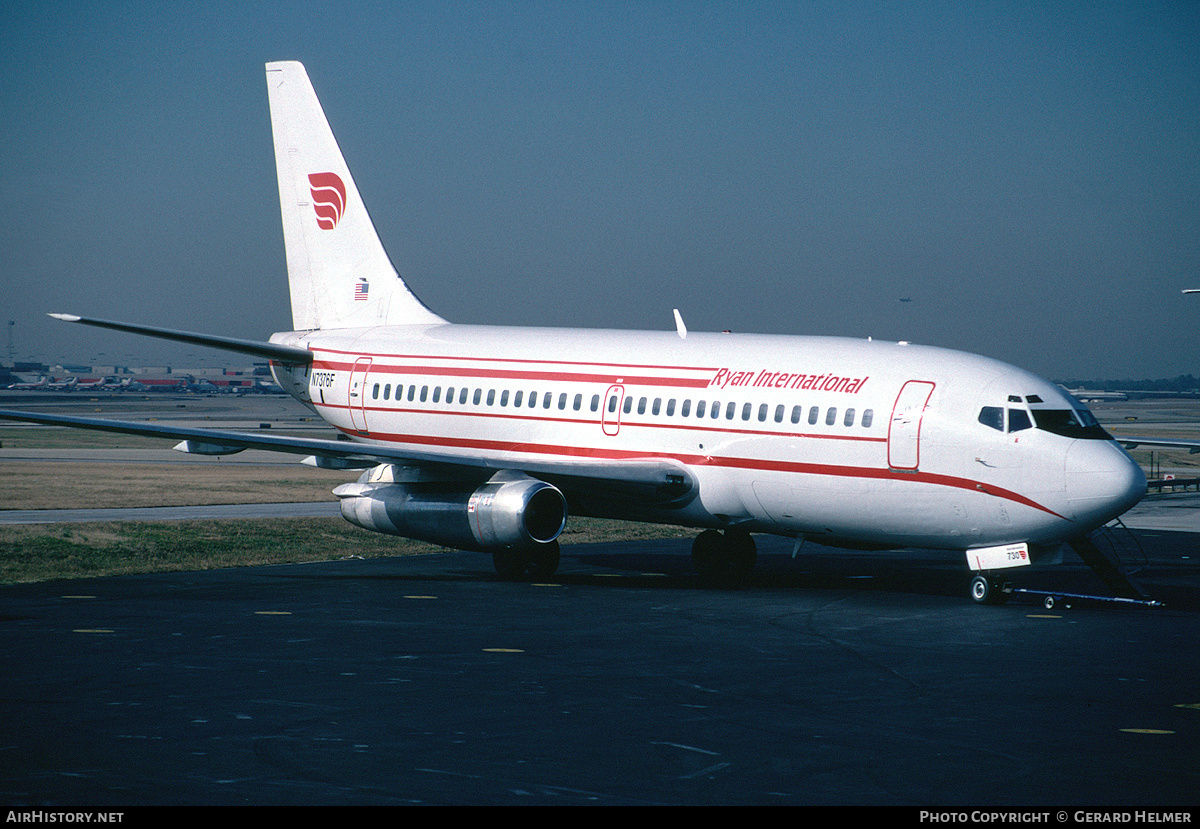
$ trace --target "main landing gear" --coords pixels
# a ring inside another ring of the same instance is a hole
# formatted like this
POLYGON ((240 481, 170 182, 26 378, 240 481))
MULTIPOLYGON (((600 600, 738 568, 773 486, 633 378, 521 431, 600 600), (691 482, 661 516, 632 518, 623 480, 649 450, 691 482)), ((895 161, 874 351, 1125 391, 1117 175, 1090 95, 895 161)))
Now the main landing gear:
POLYGON ((525 547, 517 547, 498 549, 493 552, 493 564, 500 577, 506 580, 517 580, 525 578, 544 579, 553 576, 560 562, 560 546, 558 540, 545 543, 540 543, 525 547))
POLYGON ((722 532, 710 529, 702 532, 694 541, 691 554, 694 568, 705 581, 737 581, 746 578, 753 569, 757 557, 755 541, 749 533, 742 530, 729 529, 722 532))

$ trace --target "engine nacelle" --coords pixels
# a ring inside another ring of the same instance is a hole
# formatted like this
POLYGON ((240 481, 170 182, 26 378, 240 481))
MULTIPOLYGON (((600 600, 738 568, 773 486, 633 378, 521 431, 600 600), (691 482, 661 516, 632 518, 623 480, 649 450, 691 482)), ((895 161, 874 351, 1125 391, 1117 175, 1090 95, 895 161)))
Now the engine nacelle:
POLYGON ((383 483, 369 481, 369 473, 358 483, 339 486, 333 492, 339 498, 342 516, 355 525, 378 532, 398 535, 465 550, 486 551, 547 543, 556 540, 565 525, 567 512, 565 499, 557 487, 515 472, 501 472, 473 490, 451 482, 383 483))

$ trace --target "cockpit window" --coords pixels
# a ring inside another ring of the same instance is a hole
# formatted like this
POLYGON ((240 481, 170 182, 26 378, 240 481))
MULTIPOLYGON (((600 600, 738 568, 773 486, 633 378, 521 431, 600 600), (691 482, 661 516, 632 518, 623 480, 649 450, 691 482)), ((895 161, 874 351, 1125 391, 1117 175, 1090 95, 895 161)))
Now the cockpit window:
POLYGON ((978 417, 978 421, 986 426, 1002 432, 1004 431, 1004 411, 1002 407, 983 406, 978 417))
POLYGON ((1008 430, 1010 433, 1032 428, 1032 424, 1029 414, 1026 410, 1010 408, 1008 411, 1008 430))
POLYGON ((1079 405, 1074 405, 1068 409, 1033 409, 1032 412, 1037 428, 1056 434, 1071 438, 1108 440, 1112 440, 1112 436, 1104 430, 1091 412, 1079 405))

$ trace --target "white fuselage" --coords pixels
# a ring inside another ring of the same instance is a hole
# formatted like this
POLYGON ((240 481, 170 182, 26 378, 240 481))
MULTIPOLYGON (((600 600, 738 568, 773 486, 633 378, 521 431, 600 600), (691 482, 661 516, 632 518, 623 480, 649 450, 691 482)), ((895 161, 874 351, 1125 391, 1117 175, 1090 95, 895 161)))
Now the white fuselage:
POLYGON ((928 347, 837 338, 726 334, 506 328, 444 324, 284 333, 271 341, 310 348, 315 355, 311 367, 274 366, 280 385, 353 440, 490 461, 517 470, 532 462, 612 462, 667 459, 686 466, 698 484, 698 496, 681 506, 616 511, 610 515, 702 527, 730 527, 856 545, 966 549, 1010 543, 1054 544, 1089 531, 1127 510, 1146 492, 1143 472, 1113 440, 1071 436, 1031 426, 1039 411, 1069 413, 1077 408, 1061 389, 1027 372, 987 358, 928 347))

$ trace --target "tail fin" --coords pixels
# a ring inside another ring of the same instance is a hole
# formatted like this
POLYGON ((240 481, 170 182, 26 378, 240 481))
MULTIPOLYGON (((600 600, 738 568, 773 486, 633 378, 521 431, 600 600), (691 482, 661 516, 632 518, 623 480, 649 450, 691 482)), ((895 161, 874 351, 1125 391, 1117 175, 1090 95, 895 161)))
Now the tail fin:
POLYGON ((301 62, 268 62, 266 69, 294 328, 300 330, 446 322, 421 303, 398 276, 380 241, 301 62))

